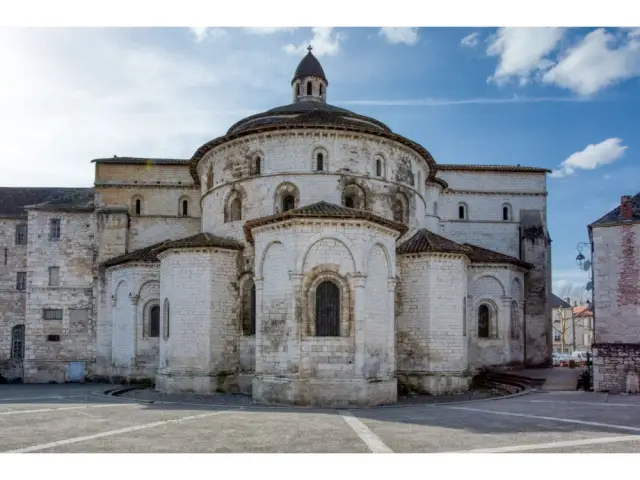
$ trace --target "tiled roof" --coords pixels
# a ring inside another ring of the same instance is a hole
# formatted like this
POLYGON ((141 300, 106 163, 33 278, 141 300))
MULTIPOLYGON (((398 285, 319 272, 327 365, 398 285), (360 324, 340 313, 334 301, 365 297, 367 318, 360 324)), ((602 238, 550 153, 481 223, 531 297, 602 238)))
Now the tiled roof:
POLYGON ((426 229, 420 229, 409 239, 399 246, 396 250, 397 254, 428 253, 428 252, 461 254, 466 255, 473 263, 506 263, 515 265, 529 270, 533 265, 522 261, 514 257, 473 245, 467 243, 461 244, 436 234, 426 229))
POLYGON ((640 192, 632 197, 632 209, 633 215, 631 219, 624 219, 621 215, 621 209, 620 205, 615 208, 599 219, 589 225, 589 227, 594 226, 609 224, 623 223, 628 222, 635 222, 640 221, 640 192))
POLYGON ((451 240, 424 229, 420 229, 410 238, 399 246, 396 251, 400 254, 422 253, 429 252, 452 253, 466 254, 470 253, 471 249, 451 240))
POLYGON ((111 259, 103 263, 103 266, 109 267, 129 262, 157 262, 159 254, 164 251, 175 248, 214 247, 239 250, 244 248, 242 244, 233 239, 217 236, 207 233, 200 233, 195 235, 181 239, 164 241, 111 259))
POLYGON ((292 84, 297 78, 301 78, 311 76, 315 76, 320 78, 328 82, 323 69, 320 63, 316 57, 310 51, 303 58, 300 62, 295 72, 294 76, 292 80, 292 84))
POLYGON ((90 188, 41 188, 7 187, 0 187, 0 217, 23 217, 27 215, 25 207, 34 205, 40 208, 50 208, 58 210, 89 210, 93 208, 93 194, 94 190, 90 188))
POLYGON ((573 307, 573 315, 576 317, 580 317, 582 318, 589 317, 593 316, 593 313, 589 306, 575 306, 577 307, 573 307))
POLYGON ((470 255, 468 255, 471 261, 475 263, 506 263, 515 265, 526 269, 530 269, 534 267, 532 264, 523 261, 515 257, 507 255, 487 249, 467 243, 463 244, 471 249, 470 255))
POLYGON ((441 171, 483 171, 506 172, 519 172, 542 173, 551 173, 551 170, 543 168, 517 165, 482 165, 460 164, 438 164, 437 169, 441 171))
POLYGON ((91 163, 121 164, 152 164, 175 165, 186 165, 190 161, 187 159, 163 158, 134 157, 119 157, 115 156, 111 158, 100 158, 92 160, 91 163))
POLYGON ((564 300, 554 294, 551 294, 550 299, 551 308, 554 309, 558 308, 569 309, 571 308, 571 305, 564 300))
POLYGON ((274 215, 263 217, 248 221, 244 224, 244 230, 247 241, 253 242, 251 231, 253 228, 286 220, 296 218, 323 218, 368 220, 398 231, 402 234, 407 231, 407 226, 403 224, 374 214, 367 211, 345 207, 322 201, 313 204, 274 215))

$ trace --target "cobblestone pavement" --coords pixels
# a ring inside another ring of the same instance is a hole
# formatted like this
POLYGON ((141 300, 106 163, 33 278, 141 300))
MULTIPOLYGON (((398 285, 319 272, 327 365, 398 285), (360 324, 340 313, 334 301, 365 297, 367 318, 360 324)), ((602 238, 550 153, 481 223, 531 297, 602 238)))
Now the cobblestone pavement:
POLYGON ((398 406, 394 408, 331 410, 304 408, 279 408, 232 404, 227 405, 142 403, 128 398, 95 396, 109 387, 99 385, 0 385, 0 452, 238 452, 333 452, 337 453, 440 452, 568 452, 579 453, 640 452, 640 396, 616 396, 596 393, 576 392, 534 393, 517 397, 461 403, 398 406))

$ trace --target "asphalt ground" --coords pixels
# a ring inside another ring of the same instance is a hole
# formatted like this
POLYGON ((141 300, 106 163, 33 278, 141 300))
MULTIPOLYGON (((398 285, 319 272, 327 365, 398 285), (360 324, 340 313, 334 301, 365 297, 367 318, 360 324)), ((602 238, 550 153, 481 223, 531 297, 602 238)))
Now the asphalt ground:
POLYGON ((447 452, 544 453, 640 453, 640 396, 621 396, 579 391, 535 393, 508 398, 457 403, 342 410, 255 406, 143 403, 126 398, 97 395, 110 387, 99 385, 0 385, 0 452, 165 453, 294 453, 443 453, 447 452))

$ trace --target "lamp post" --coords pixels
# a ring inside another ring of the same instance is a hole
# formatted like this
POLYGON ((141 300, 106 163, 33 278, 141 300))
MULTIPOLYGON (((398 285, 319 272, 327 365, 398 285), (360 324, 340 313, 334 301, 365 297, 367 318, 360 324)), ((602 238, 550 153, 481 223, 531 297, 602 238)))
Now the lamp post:
POLYGON ((591 291, 591 297, 590 308, 592 316, 592 342, 595 342, 595 299, 594 286, 593 261, 593 244, 589 242, 581 242, 577 244, 578 255, 576 257, 576 262, 581 270, 589 272, 589 282, 586 286, 586 290, 591 291), (582 252, 585 247, 589 247, 589 259, 582 252))

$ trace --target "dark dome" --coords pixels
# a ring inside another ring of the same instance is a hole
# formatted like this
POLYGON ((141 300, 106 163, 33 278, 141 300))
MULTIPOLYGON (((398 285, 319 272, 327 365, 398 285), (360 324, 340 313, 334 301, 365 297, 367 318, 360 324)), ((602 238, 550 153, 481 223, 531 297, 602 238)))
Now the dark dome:
POLYGON ((313 101, 304 101, 274 108, 265 112, 250 116, 237 122, 227 131, 227 135, 250 130, 264 126, 278 124, 283 125, 303 125, 316 126, 323 125, 327 126, 334 125, 350 125, 354 127, 365 128, 391 133, 391 129, 383 123, 375 119, 338 107, 323 102, 313 101))
POLYGON ((315 56, 309 51, 307 55, 302 59, 297 68, 295 72, 294 76, 292 80, 292 84, 297 79, 305 77, 312 76, 318 77, 325 81, 328 86, 328 81, 321 65, 315 56))

